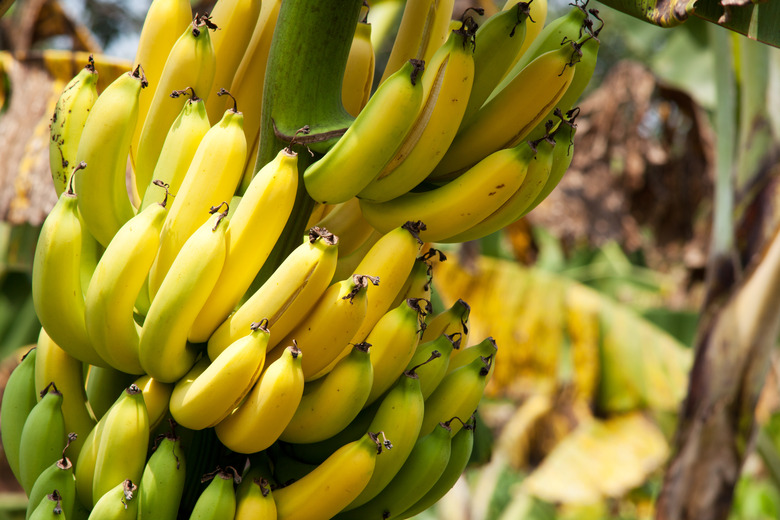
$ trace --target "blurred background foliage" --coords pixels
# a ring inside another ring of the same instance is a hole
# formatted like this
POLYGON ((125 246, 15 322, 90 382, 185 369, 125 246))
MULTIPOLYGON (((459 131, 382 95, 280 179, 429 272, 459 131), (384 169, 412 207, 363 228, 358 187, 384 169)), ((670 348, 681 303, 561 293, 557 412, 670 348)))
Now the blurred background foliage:
MULTIPOLYGON (((591 0, 605 22, 597 71, 582 101, 574 163, 558 189, 524 220, 480 241, 446 249, 448 259, 435 267, 435 294, 440 309, 461 298, 471 305, 470 327, 472 343, 492 334, 500 347, 495 375, 482 406, 473 465, 446 498, 419 518, 457 520, 652 519, 687 382, 700 311, 706 292, 705 273, 712 226, 716 144, 713 116, 719 107, 715 64, 723 58, 712 43, 717 27, 695 16, 671 30, 657 27, 591 0)), ((51 103, 85 59, 69 51, 94 52, 112 77, 130 65, 148 1, 112 0, 18 0, 0 22, 0 158, 0 359, 0 387, 14 365, 17 353, 36 339, 38 327, 30 295, 30 273, 35 242, 42 220, 55 201, 48 177, 48 159, 39 160, 40 145, 30 123, 49 124, 46 102, 34 114, 12 112, 12 96, 36 96, 51 103), (23 128, 31 130, 14 141, 1 140, 23 128)), ((780 426, 777 360, 775 355, 756 414, 762 426, 755 453, 745 462, 730 520, 780 518, 780 426)), ((0 479, 0 519, 9 518, 25 504, 7 471, 0 479)), ((780 53, 769 48, 764 55, 771 97, 780 93, 780 53)), ((741 65, 739 49, 751 44, 736 33, 728 33, 738 80, 741 65)), ((548 20, 569 9, 566 0, 550 0, 548 20)), ((733 21, 746 33, 759 30, 737 10, 733 21)), ((767 109, 773 137, 778 135, 780 113, 767 109)), ((193 2, 194 11, 207 12, 213 2, 193 2)), ((496 7, 487 0, 463 3, 496 7)), ((772 97, 765 106, 780 107, 772 97)))

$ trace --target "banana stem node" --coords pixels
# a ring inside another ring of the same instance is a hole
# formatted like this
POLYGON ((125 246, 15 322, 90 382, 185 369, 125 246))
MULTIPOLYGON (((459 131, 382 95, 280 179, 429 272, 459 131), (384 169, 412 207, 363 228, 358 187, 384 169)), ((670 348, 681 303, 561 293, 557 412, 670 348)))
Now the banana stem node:
POLYGON ((253 322, 250 326, 251 331, 262 330, 267 333, 269 332, 268 325, 269 321, 268 318, 264 318, 257 322, 253 322))
POLYGON ((51 391, 53 394, 57 394, 57 395, 61 394, 58 390, 53 380, 47 385, 41 390, 39 394, 42 399, 47 393, 51 391))
POLYGON ((148 87, 148 81, 144 73, 143 68, 140 63, 136 67, 131 74, 132 77, 140 79, 141 83, 141 89, 148 87))
POLYGON ((309 230, 308 234, 309 242, 313 244, 319 239, 322 239, 326 244, 330 245, 334 245, 338 244, 339 239, 336 235, 330 232, 326 228, 315 226, 309 230))
POLYGON ((234 105, 232 109, 232 112, 237 114, 240 113, 237 108, 237 101, 235 97, 226 89, 223 87, 222 89, 221 87, 217 93, 217 97, 218 96, 228 95, 233 101, 234 105))
POLYGON ((170 97, 173 98, 177 98, 183 95, 187 95, 188 90, 191 92, 189 102, 195 102, 200 100, 195 91, 193 87, 189 86, 181 90, 175 90, 171 92, 170 97))

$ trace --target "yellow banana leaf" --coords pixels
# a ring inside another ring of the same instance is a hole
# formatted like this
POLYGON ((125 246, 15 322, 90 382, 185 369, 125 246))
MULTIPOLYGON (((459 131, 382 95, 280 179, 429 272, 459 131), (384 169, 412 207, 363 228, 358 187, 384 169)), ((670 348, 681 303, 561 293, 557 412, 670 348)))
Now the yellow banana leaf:
POLYGON ((564 383, 572 383, 578 396, 604 412, 622 412, 646 407, 658 411, 676 411, 685 393, 692 353, 675 339, 628 308, 592 289, 559 275, 521 266, 513 262, 481 256, 473 264, 473 271, 466 271, 452 255, 447 261, 435 265, 433 281, 445 305, 450 305, 459 297, 472 305, 470 342, 475 343, 487 336, 494 336, 499 349, 493 378, 487 390, 489 396, 522 397, 532 393, 546 393, 564 383))
POLYGON ((535 471, 524 480, 521 487, 523 491, 548 502, 574 504, 597 503, 608 497, 619 497, 643 483, 649 475, 661 467, 668 455, 668 446, 662 432, 638 411, 605 420, 592 419, 584 422, 555 448, 535 471))

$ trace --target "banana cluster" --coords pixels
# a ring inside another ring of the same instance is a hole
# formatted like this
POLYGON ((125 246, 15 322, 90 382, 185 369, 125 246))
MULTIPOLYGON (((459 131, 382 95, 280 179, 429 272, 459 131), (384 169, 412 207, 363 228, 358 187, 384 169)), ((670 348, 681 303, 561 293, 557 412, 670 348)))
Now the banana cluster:
POLYGON ((256 172, 253 164, 259 144, 261 100, 257 99, 281 0, 219 0, 210 16, 192 15, 188 0, 155 0, 148 13, 134 67, 97 94, 97 70, 91 61, 64 89, 52 117, 50 154, 53 183, 60 198, 42 226, 33 266, 33 300, 42 328, 38 342, 10 377, 0 409, 0 432, 7 459, 30 499, 27 518, 358 519, 409 518, 433 504, 453 486, 471 457, 476 409, 494 369, 497 349, 492 338, 469 342, 469 305, 460 299, 447 309, 432 309, 430 292, 436 249, 421 252, 425 242, 470 240, 490 234, 524 215, 549 194, 569 165, 577 111, 571 109, 592 74, 599 43, 587 11, 579 5, 541 30, 546 4, 514 2, 480 26, 467 14, 452 23, 452 1, 408 1, 380 86, 371 94, 375 63, 369 25, 358 24, 344 79, 342 102, 355 121, 329 150, 301 172, 292 143, 256 172), (272 272, 262 274, 303 189, 317 202, 306 235, 272 272))

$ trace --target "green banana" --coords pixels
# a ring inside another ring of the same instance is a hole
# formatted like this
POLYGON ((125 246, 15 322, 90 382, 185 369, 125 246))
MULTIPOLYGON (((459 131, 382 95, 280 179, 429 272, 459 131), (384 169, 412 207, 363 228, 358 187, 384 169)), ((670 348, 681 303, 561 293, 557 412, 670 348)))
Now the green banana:
POLYGON ((127 479, 113 487, 101 497, 97 502, 89 515, 88 520, 131 520, 137 518, 138 502, 136 495, 138 487, 131 480, 127 479))
POLYGON ((25 519, 30 520, 34 511, 35 504, 39 504, 51 490, 58 490, 60 497, 60 504, 64 518, 72 518, 76 499, 75 478, 72 464, 69 458, 65 456, 65 452, 76 437, 76 433, 70 433, 61 458, 45 469, 37 478, 28 496, 28 506, 25 519))
POLYGON ((61 503, 61 498, 57 489, 54 489, 52 493, 45 495, 37 504, 29 517, 30 520, 62 520, 67 518, 63 511, 61 503))
POLYGON ((181 440, 172 431, 159 438, 153 452, 144 469, 139 486, 137 520, 176 520, 184 489, 186 470, 186 462, 181 445, 181 440))
MULTIPOLYGON (((480 357, 487 358, 492 356, 495 357, 497 353, 497 345, 493 337, 488 337, 478 343, 468 347, 453 351, 447 371, 449 373, 472 362, 480 357)), ((491 366, 491 370, 495 367, 491 366)))
POLYGON ((434 340, 419 344, 406 369, 408 370, 416 366, 418 367, 416 371, 420 379, 421 389, 424 398, 427 399, 445 376, 449 365, 451 353, 460 348, 462 334, 458 332, 451 334, 443 334, 434 340), (430 358, 435 357, 428 363, 420 365, 430 358))
POLYGON ((211 482, 201 494, 197 500, 189 520, 221 520, 234 518, 236 510, 236 498, 233 485, 235 481, 240 483, 241 479, 234 468, 228 466, 224 470, 219 468, 213 473, 202 478, 202 483, 211 478, 211 482))
POLYGON ((110 408, 123 391, 137 378, 134 375, 125 373, 113 368, 91 366, 87 375, 86 388, 87 398, 92 412, 98 422, 110 408))
POLYGON ((35 369, 36 349, 32 349, 26 353, 21 362, 13 371, 7 381, 0 406, 0 438, 5 456, 9 466, 15 478, 20 481, 19 455, 24 424, 30 413, 38 402, 35 384, 35 369))
POLYGON ((59 392, 54 384, 50 382, 41 393, 42 398, 33 408, 25 421, 19 448, 19 481, 28 496, 38 476, 61 456, 67 439, 62 406, 63 395, 59 392))

